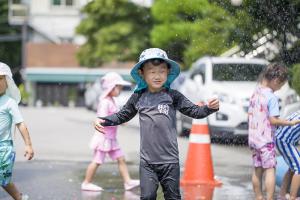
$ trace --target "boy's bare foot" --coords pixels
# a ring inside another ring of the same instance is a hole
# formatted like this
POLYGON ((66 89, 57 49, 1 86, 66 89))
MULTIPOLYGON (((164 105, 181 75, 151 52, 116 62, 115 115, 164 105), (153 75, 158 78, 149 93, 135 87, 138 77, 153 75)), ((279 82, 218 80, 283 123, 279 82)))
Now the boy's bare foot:
POLYGON ((263 196, 260 196, 256 197, 256 199, 254 200, 265 200, 263 196))

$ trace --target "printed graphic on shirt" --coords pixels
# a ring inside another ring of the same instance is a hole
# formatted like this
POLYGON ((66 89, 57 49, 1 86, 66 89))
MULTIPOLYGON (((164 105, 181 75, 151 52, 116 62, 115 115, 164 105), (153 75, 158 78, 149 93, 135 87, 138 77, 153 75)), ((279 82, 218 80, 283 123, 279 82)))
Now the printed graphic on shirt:
POLYGON ((158 108, 159 113, 164 113, 162 114, 168 115, 169 111, 169 106, 166 104, 160 104, 159 103, 158 108))

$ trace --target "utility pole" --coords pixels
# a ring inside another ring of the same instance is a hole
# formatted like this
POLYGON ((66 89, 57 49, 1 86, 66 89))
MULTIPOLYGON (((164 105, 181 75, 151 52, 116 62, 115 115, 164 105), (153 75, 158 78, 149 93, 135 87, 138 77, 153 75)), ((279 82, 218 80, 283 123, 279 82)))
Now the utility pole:
POLYGON ((27 62, 27 49, 26 51, 27 47, 26 49, 27 37, 27 20, 25 20, 22 26, 22 58, 21 65, 23 66, 21 66, 23 70, 25 69, 27 62))
POLYGON ((8 12, 8 21, 10 25, 13 25, 22 26, 21 30, 22 30, 21 38, 22 42, 22 49, 21 54, 22 52, 21 59, 21 65, 22 71, 26 68, 27 58, 26 46, 28 34, 27 35, 28 23, 28 18, 29 10, 25 0, 8 0, 9 9, 8 12))

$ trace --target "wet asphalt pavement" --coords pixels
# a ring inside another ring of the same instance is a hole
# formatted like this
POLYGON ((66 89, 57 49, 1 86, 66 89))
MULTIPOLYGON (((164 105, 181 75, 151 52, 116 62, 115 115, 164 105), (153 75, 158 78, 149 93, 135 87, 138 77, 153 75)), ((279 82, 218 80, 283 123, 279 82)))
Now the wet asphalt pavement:
MULTIPOLYGON (((81 192, 80 185, 84 177, 86 168, 91 159, 91 150, 87 147, 94 130, 92 124, 96 114, 87 110, 82 108, 71 109, 67 108, 27 108, 21 109, 30 132, 35 150, 35 157, 33 161, 28 162, 22 158, 24 145, 18 132, 15 136, 15 144, 17 154, 13 177, 13 180, 21 191, 29 195, 31 200, 135 200, 140 198, 139 187, 129 192, 125 192, 123 188, 123 184, 119 174, 117 164, 110 161, 99 168, 94 182, 106 190, 100 193, 81 192)), ((210 188, 198 187, 186 189, 182 189, 182 199, 189 200, 249 200, 253 199, 253 195, 251 182, 251 155, 247 146, 238 146, 219 144, 212 144, 211 147, 215 175, 223 184, 222 186, 214 189, 210 188)), ((137 119, 134 119, 125 126, 119 126, 118 140, 128 162, 130 174, 133 178, 138 178, 139 148, 139 129, 137 125, 137 119)), ((180 160, 181 172, 184 173, 184 168, 189 142, 187 138, 178 138, 179 154, 180 160)), ((0 187, 0 200, 10 200, 10 199, 0 187)), ((159 190, 157 199, 162 200, 163 196, 161 190, 159 190)))
MULTIPOLYGON (((17 162, 15 165, 14 178, 14 182, 22 192, 30 195, 30 199, 35 200, 135 200, 140 199, 140 193, 139 188, 134 189, 131 191, 125 191, 116 165, 112 163, 106 164, 100 167, 94 182, 106 189, 102 193, 94 192, 82 192, 80 189, 80 184, 84 177, 85 170, 88 164, 87 162, 43 161, 36 160, 31 162, 17 162)), ((200 187, 197 192, 190 191, 185 194, 182 188, 182 198, 198 200, 213 200, 249 200, 253 198, 251 185, 247 176, 240 176, 235 178, 229 177, 216 177, 222 181, 223 185, 214 189, 207 189, 202 191, 200 187)), ((138 166, 129 164, 129 169, 130 173, 133 178, 138 178, 138 166)), ((10 200, 10 198, 0 189, 0 200, 10 200)), ((159 189, 157 200, 164 200, 161 190, 159 189)))
MULTIPOLYGON (((103 187, 105 191, 101 193, 96 192, 82 192, 80 189, 80 184, 84 177, 85 170, 88 164, 84 162, 46 161, 35 161, 31 162, 17 162, 15 166, 14 175, 14 181, 18 188, 24 193, 29 195, 32 200, 93 200, 100 199, 105 200, 120 199, 124 200, 135 199, 139 199, 139 187, 129 192, 125 192, 123 188, 122 182, 118 172, 117 165, 113 164, 108 164, 101 169, 97 175, 95 182, 103 187)), ((136 166, 129 166, 132 177, 138 177, 137 171, 138 171, 136 166)), ((11 200, 1 189, 0 196, 0 200, 11 200)))

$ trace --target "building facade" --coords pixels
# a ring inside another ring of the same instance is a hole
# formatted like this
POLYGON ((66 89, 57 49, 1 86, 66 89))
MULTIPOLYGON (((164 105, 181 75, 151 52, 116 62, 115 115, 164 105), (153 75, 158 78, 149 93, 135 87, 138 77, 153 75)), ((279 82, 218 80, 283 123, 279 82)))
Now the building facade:
POLYGON ((91 69, 84 66, 80 66, 76 58, 76 53, 80 45, 85 42, 84 37, 77 35, 75 30, 84 16, 79 11, 91 0, 9 0, 11 13, 23 13, 18 11, 21 5, 26 8, 26 18, 20 18, 22 23, 13 21, 17 16, 12 17, 12 23, 25 27, 26 35, 24 54, 26 61, 23 72, 23 76, 25 81, 25 87, 29 94, 28 104, 33 105, 37 105, 48 106, 52 105, 65 106, 71 105, 80 106, 84 106, 84 93, 87 87, 93 83, 97 79, 108 71, 117 71, 129 80, 129 73, 128 64, 115 62, 95 69, 91 69))
POLYGON ((28 41, 36 43, 43 43, 47 42, 59 44, 64 43, 81 44, 85 40, 80 36, 76 35, 75 31, 76 27, 80 22, 83 16, 81 15, 80 11, 90 0, 28 0, 27 3, 29 12, 28 19, 28 26, 33 30, 29 36, 28 41))

